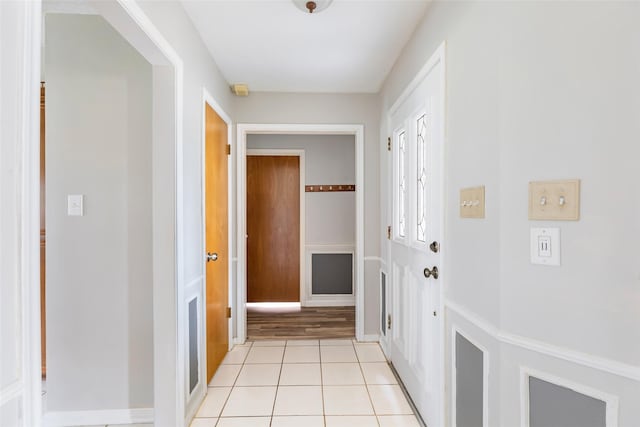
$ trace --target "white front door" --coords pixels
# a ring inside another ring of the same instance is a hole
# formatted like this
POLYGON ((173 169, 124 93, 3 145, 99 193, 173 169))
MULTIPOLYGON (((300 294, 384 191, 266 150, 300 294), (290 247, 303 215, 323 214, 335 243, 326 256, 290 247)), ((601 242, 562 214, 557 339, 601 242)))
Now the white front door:
POLYGON ((441 246, 443 227, 443 156, 444 134, 444 78, 443 49, 439 49, 419 76, 412 89, 396 103, 389 113, 389 133, 392 145, 392 163, 391 172, 392 234, 389 246, 390 286, 388 311, 391 315, 391 326, 387 333, 389 356, 422 417, 430 427, 443 426, 442 409, 442 322, 441 301, 443 272, 441 246))

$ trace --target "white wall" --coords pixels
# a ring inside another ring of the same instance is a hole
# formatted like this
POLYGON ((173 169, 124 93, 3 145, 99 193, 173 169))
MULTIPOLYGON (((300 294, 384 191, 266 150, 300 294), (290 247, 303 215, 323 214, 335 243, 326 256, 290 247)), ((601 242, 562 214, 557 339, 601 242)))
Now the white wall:
POLYGON ((45 49, 47 94, 46 157, 47 161, 47 407, 51 412, 105 409, 148 408, 153 407, 153 354, 151 196, 151 111, 152 105, 151 66, 99 16, 48 14, 46 18, 46 45, 45 49), (68 217, 66 209, 67 194, 84 194, 84 217, 68 217))
POLYGON ((202 176, 201 172, 202 158, 202 133, 203 89, 204 87, 227 114, 232 115, 232 94, 227 83, 179 2, 138 1, 139 5, 176 51, 184 63, 184 87, 183 142, 184 146, 183 161, 185 174, 183 183, 184 203, 185 282, 188 283, 199 278, 202 274, 203 265, 202 242, 203 237, 202 222, 202 176))
POLYGON ((294 93, 253 93, 247 98, 235 98, 234 107, 235 120, 240 123, 311 124, 364 124, 364 207, 365 217, 364 221, 365 289, 365 335, 377 335, 379 330, 379 274, 380 238, 382 234, 379 216, 379 157, 377 147, 379 136, 379 97, 373 94, 316 94, 294 93))
MULTIPOLYGON (((447 44, 446 236, 448 281, 445 292, 448 301, 463 311, 447 310, 447 337, 452 323, 460 323, 491 352, 490 393, 490 425, 519 425, 519 366, 527 365, 620 397, 620 425, 632 426, 640 423, 640 411, 633 402, 640 394, 637 367, 640 356, 640 291, 637 242, 640 238, 638 189, 640 170, 634 163, 640 155, 639 137, 640 87, 637 78, 640 67, 640 5, 636 3, 581 2, 434 2, 386 81, 382 91, 382 112, 386 111, 443 39, 447 44), (577 222, 535 222, 527 220, 527 183, 531 180, 578 178, 582 180, 581 220, 577 222), (529 228, 535 226, 561 227, 562 267, 532 266, 529 262, 529 228), (559 348, 562 355, 577 353, 603 359, 602 365, 619 368, 637 380, 568 362, 498 340, 498 329, 509 337, 522 336, 525 343, 540 342, 559 348), (486 220, 464 220, 457 217, 459 188, 486 184, 486 220)), ((381 179, 387 181, 386 161, 381 179)))

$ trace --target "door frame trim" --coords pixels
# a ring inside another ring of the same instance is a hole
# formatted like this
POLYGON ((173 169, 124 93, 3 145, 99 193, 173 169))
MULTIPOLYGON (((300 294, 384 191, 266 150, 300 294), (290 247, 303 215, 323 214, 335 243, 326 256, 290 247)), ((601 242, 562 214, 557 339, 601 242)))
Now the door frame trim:
MULTIPOLYGON (((285 149, 246 149, 246 156, 290 156, 299 158, 299 191, 300 195, 299 212, 299 226, 300 224, 299 237, 300 252, 299 259, 299 297, 301 304, 303 301, 303 297, 306 273, 305 253, 304 249, 306 244, 306 211, 305 188, 306 179, 305 170, 305 149, 285 149)), ((245 192, 245 202, 246 200, 246 190, 245 192)))
POLYGON ((17 213, 16 225, 18 229, 14 238, 3 238, 0 242, 0 249, 19 253, 10 267, 14 269, 15 287, 18 297, 15 303, 17 307, 14 326, 17 340, 13 355, 22 358, 17 365, 14 381, 0 388, 0 409, 13 400, 22 399, 19 415, 24 419, 24 425, 39 425, 41 418, 41 380, 42 376, 41 355, 40 298, 40 88, 42 11, 40 0, 22 3, 16 6, 16 14, 21 14, 22 21, 14 33, 19 44, 0 55, 0 73, 3 69, 5 56, 16 58, 15 75, 2 76, 5 82, 14 82, 16 90, 13 94, 6 94, 4 99, 14 103, 16 109, 15 122, 6 126, 14 132, 15 140, 1 142, 14 150, 13 159, 4 163, 13 169, 16 187, 13 194, 14 198, 10 206, 17 213))
POLYGON ((246 160, 247 150, 246 143, 248 134, 323 135, 353 135, 355 139, 356 163, 356 279, 355 287, 356 299, 356 317, 355 322, 356 338, 360 341, 365 339, 364 330, 364 187, 364 126, 360 124, 258 124, 238 123, 237 128, 237 220, 237 254, 238 260, 237 267, 237 295, 236 324, 237 334, 236 343, 244 343, 247 337, 246 310, 246 160))
MULTIPOLYGON (((201 288, 196 293, 200 301, 198 321, 199 366, 199 384, 190 394, 187 382, 185 381, 187 397, 186 415, 188 420, 194 416, 200 404, 208 392, 207 382, 206 315, 206 241, 206 161, 205 157, 206 139, 206 106, 209 105, 227 125, 227 143, 232 146, 233 134, 233 123, 231 118, 206 88, 202 86, 202 112, 201 159, 200 171, 201 181, 201 195, 202 207, 201 211, 202 243, 201 241, 202 267, 201 280, 195 282, 201 288)), ((233 149, 227 157, 227 198, 228 208, 227 212, 228 220, 228 300, 229 307, 233 307, 233 220, 234 216, 233 195, 233 149)), ((233 347, 233 328, 232 319, 228 320, 228 350, 233 347)), ((184 368, 188 370, 188 361, 185 356, 184 368)), ((187 298, 183 303, 188 304, 187 298)))

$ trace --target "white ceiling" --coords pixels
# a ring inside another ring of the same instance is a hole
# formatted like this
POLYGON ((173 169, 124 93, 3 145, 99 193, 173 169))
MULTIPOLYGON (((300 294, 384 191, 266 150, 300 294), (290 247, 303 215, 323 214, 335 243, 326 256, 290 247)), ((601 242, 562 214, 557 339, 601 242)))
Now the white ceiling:
POLYGON ((185 9, 191 18, 228 83, 247 83, 251 91, 371 93, 377 92, 398 56, 424 14, 429 0, 334 0, 329 8, 317 14, 304 14, 289 0, 182 0, 185 9))

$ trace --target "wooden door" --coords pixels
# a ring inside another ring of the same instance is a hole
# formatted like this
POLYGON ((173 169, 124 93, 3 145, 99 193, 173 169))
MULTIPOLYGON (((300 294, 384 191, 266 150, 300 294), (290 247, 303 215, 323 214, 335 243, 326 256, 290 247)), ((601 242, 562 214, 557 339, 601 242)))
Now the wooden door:
POLYGON ((207 383, 209 383, 214 374, 228 350, 228 271, 229 265, 228 242, 228 133, 227 124, 210 106, 206 104, 205 121, 205 184, 206 258, 206 338, 207 360, 207 383))
POLYGON ((391 273, 390 312, 393 320, 388 339, 391 360, 426 424, 432 426, 443 425, 442 406, 443 402, 441 374, 443 363, 441 351, 442 333, 441 291, 442 287, 442 255, 440 245, 443 232, 443 207, 444 89, 442 61, 438 60, 420 83, 390 116, 390 132, 393 150, 392 185, 393 237, 389 246, 391 273))
POLYGON ((296 156, 247 156, 247 302, 300 302, 300 159, 296 156))

